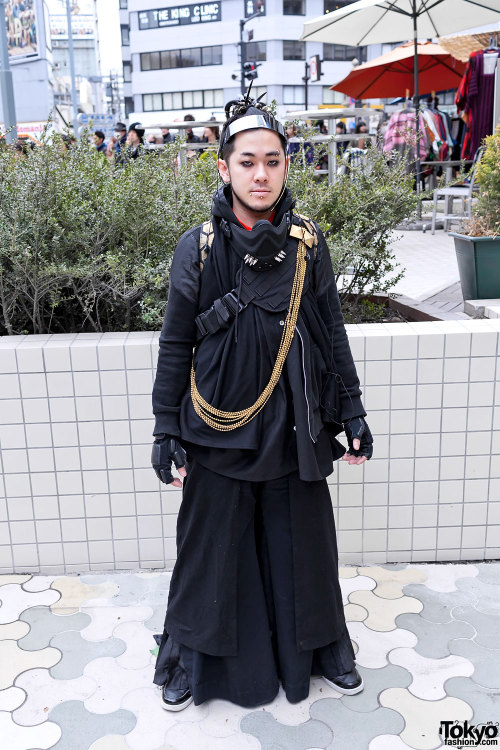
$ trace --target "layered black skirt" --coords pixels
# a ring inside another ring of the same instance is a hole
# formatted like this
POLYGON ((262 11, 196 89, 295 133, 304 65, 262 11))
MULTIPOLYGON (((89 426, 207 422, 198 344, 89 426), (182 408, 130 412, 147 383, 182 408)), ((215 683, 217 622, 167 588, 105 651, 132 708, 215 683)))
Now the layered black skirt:
POLYGON ((326 480, 305 483, 292 474, 267 482, 244 482, 218 475, 195 462, 189 466, 177 530, 178 558, 173 573, 163 635, 156 636, 159 646, 153 683, 174 689, 190 687, 196 705, 213 698, 225 699, 245 707, 252 707, 271 702, 276 696, 281 682, 288 700, 293 703, 307 698, 311 675, 337 676, 354 669, 354 654, 345 623, 338 577, 335 532, 330 498, 326 480), (310 506, 305 527, 297 528, 297 503, 310 506), (314 581, 313 590, 301 596, 308 581, 314 581))

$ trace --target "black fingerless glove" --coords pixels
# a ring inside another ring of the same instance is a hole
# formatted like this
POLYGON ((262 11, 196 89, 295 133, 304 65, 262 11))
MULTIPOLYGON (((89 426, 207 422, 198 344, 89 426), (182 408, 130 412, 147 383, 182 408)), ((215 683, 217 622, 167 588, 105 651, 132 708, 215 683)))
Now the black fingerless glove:
POLYGON ((343 423, 348 442, 349 448, 349 454, 356 457, 365 456, 368 460, 372 457, 373 451, 373 438, 367 423, 363 417, 355 417, 343 423), (360 446, 358 450, 353 449, 353 439, 360 439, 360 446))
POLYGON ((186 465, 186 453, 180 444, 176 439, 166 435, 157 435, 152 447, 151 462, 157 476, 160 480, 166 484, 171 484, 174 480, 172 473, 172 461, 177 469, 186 465))

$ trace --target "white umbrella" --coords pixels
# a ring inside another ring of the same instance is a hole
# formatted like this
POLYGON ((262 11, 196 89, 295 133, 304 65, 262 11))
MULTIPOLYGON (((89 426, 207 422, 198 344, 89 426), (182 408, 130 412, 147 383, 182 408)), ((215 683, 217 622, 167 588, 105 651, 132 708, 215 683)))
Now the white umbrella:
MULTIPOLYGON (((467 29, 497 22, 500 14, 500 0, 361 0, 305 23, 301 39, 305 41, 318 41, 353 46, 362 46, 370 44, 396 42, 413 39, 414 43, 414 85, 415 99, 417 103, 419 97, 418 74, 418 38, 431 38, 447 35, 467 29)), ((417 116, 416 124, 418 136, 419 119, 417 116)), ((419 161, 417 157, 417 172, 419 172, 419 161)))
POLYGON ((320 41, 355 46, 360 46, 378 43, 401 42, 414 37, 417 30, 419 38, 432 38, 451 34, 459 31, 494 23, 499 21, 500 7, 500 0, 361 0, 305 23, 301 40, 320 41))

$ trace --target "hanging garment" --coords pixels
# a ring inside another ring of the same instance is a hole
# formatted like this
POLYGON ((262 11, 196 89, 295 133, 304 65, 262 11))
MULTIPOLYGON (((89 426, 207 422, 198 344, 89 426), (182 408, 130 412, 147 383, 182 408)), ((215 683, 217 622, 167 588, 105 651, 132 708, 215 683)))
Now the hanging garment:
POLYGON ((492 133, 493 127, 493 113, 495 78, 495 68, 491 61, 495 61, 497 65, 500 54, 500 50, 478 50, 471 54, 463 77, 457 92, 455 101, 458 112, 463 112, 466 118, 467 130, 462 149, 462 159, 473 159, 484 138, 492 133))
MULTIPOLYGON (((405 108, 391 115, 384 137, 384 144, 383 148, 385 152, 396 150, 406 158, 408 172, 414 171, 417 149, 415 140, 416 132, 416 111, 412 108, 405 108)), ((419 157, 422 161, 426 158, 430 145, 429 136, 427 135, 426 122, 420 113, 419 118, 420 139, 419 142, 419 157)))

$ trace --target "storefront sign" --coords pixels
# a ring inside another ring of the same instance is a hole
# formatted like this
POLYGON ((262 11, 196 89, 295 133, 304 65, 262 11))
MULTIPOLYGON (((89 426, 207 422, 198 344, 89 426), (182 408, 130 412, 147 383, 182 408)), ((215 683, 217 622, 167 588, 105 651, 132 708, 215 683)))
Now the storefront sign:
POLYGON ((221 2, 210 2, 197 4, 180 6, 148 11, 142 11, 138 13, 139 19, 139 29, 143 30, 145 29, 160 28, 179 25, 203 23, 217 21, 221 21, 221 2))

